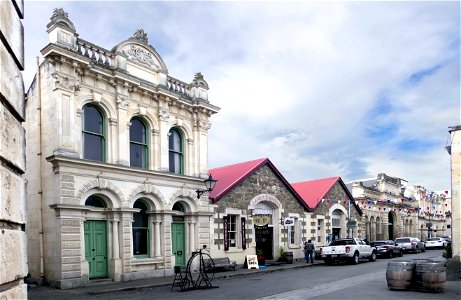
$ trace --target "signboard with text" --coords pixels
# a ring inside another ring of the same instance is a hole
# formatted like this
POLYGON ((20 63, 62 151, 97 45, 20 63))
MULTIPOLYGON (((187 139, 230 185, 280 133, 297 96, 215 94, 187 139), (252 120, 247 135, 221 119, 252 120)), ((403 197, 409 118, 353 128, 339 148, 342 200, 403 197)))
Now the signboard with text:
POLYGON ((258 261, 257 256, 258 255, 247 255, 246 258, 247 264, 247 268, 250 269, 259 269, 258 261))

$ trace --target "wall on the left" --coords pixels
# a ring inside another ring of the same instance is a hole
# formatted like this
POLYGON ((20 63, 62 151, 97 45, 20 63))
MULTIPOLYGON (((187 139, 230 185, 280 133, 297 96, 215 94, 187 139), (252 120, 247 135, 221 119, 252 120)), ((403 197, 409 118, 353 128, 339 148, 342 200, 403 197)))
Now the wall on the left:
POLYGON ((27 272, 26 245, 25 225, 26 219, 25 203, 26 199, 25 186, 23 175, 25 171, 25 133, 23 124, 25 120, 24 107, 24 86, 21 72, 24 68, 24 32, 22 21, 24 14, 24 5, 23 0, 0 0, 0 7, 0 299, 27 299, 27 285, 23 282, 27 272))

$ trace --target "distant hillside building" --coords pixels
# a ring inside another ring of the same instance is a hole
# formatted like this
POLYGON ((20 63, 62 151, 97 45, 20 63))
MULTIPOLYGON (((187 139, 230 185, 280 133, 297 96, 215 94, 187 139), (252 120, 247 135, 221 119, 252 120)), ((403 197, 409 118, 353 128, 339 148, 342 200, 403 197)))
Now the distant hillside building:
POLYGON ((170 76, 164 61, 148 41, 147 33, 140 29, 131 37, 109 50, 81 38, 64 9, 55 9, 47 28, 50 43, 41 50, 44 59, 28 92, 26 108, 27 114, 27 191, 28 223, 27 227, 29 271, 33 277, 43 277, 62 289, 84 285, 91 279, 104 278, 122 281, 173 274, 173 266, 186 264, 187 255, 203 244, 210 244, 210 218, 213 212, 206 196, 197 200, 196 190, 204 188, 203 180, 208 176, 208 132, 210 128, 209 117, 220 110, 208 101, 208 84, 199 72, 189 84, 170 76))

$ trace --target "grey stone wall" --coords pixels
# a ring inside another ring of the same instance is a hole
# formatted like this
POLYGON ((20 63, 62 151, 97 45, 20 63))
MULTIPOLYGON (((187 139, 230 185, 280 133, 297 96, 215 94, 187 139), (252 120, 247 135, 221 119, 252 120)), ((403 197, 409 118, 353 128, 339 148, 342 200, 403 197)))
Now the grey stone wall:
MULTIPOLYGON (((259 169, 234 188, 217 203, 216 213, 224 213, 227 208, 240 209, 243 217, 249 215, 248 208, 252 199, 261 194, 268 194, 273 196, 279 200, 282 205, 283 209, 282 217, 286 217, 291 213, 296 213, 303 217, 305 213, 305 208, 287 187, 284 183, 272 170, 268 165, 264 165, 259 169)), ((220 218, 215 218, 214 223, 218 225, 214 230, 214 245, 221 245, 224 243, 223 236, 223 229, 220 225, 224 221, 220 218)), ((253 243, 254 239, 251 228, 252 226, 251 219, 247 218, 245 231, 247 235, 247 244, 253 243)), ((282 242, 286 242, 286 238, 287 228, 281 228, 282 238, 282 242)), ((273 221, 278 223, 278 220, 273 221)))
POLYGON ((0 1, 0 147, 0 291, 0 299, 27 299, 27 287, 24 283, 24 278, 27 273, 25 224, 25 186, 23 176, 25 169, 25 133, 22 124, 24 120, 24 87, 22 75, 20 71, 24 69, 24 55, 23 26, 21 20, 23 16, 23 1, 0 1))

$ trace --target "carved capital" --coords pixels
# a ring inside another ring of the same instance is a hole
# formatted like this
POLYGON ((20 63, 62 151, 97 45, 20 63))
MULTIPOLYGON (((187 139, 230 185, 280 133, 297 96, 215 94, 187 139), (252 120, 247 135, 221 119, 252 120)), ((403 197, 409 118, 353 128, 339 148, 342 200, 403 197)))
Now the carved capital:
POLYGON ((164 109, 160 109, 159 112, 159 117, 161 121, 168 121, 170 117, 170 114, 168 110, 164 109))
POLYGON ((63 89, 68 91, 71 92, 76 92, 80 90, 80 81, 72 77, 66 76, 57 72, 53 72, 51 75, 54 80, 53 90, 59 89, 63 89))
POLYGON ((123 109, 126 110, 130 103, 128 97, 121 95, 117 95, 117 106, 119 109, 123 109))

